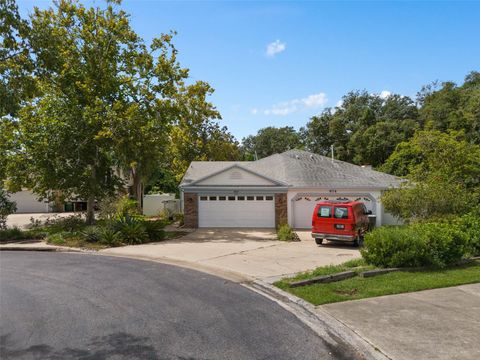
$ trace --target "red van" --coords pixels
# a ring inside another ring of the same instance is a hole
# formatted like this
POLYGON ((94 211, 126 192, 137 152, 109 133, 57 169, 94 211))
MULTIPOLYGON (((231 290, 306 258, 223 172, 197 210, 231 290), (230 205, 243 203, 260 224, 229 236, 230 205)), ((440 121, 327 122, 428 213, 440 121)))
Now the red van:
POLYGON ((322 244, 324 239, 332 241, 352 242, 356 246, 362 246, 365 232, 369 230, 369 215, 372 211, 368 211, 363 203, 355 201, 347 202, 322 201, 316 205, 312 216, 312 236, 318 245, 322 244))

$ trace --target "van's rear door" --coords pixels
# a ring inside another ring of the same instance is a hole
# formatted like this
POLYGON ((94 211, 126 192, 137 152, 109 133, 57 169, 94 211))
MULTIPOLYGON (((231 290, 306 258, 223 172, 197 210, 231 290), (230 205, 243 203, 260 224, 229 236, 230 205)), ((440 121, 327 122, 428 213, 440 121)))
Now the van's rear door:
POLYGON ((333 211, 332 232, 336 234, 343 235, 348 235, 352 234, 352 225, 354 222, 353 216, 352 207, 349 206, 335 205, 333 211))

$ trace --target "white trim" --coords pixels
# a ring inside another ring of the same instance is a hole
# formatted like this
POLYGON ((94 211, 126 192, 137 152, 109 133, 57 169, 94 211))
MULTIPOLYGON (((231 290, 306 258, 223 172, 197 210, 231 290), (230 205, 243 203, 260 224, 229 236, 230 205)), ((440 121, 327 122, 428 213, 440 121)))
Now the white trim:
POLYGON ((237 168, 264 179, 273 183, 274 185, 272 186, 278 185, 283 186, 287 186, 289 185, 285 183, 275 179, 270 178, 266 176, 244 167, 237 164, 232 165, 215 172, 194 181, 188 184, 182 185, 179 186, 181 187, 194 186, 200 186, 198 185, 194 185, 196 184, 210 178, 230 170, 234 168, 237 168))

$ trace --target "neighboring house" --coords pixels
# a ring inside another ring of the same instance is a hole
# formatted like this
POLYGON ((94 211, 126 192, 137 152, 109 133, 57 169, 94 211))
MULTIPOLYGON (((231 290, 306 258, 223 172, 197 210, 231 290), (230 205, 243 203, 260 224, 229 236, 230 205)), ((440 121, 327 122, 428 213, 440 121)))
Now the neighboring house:
POLYGON ((376 171, 368 167, 359 166, 300 150, 290 150, 283 153, 274 155, 255 161, 195 161, 191 163, 180 185, 182 203, 186 227, 260 227, 273 228, 284 222, 295 228, 306 229, 311 227, 311 219, 315 203, 321 200, 361 200, 376 217, 377 226, 397 223, 396 219, 384 211, 380 198, 383 190, 401 185, 397 177, 376 171))

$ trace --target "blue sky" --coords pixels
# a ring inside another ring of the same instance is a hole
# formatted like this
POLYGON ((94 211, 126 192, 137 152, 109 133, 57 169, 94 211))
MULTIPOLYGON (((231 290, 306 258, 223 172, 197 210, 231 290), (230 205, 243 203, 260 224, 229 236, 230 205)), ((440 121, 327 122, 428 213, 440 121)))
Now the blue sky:
MULTIPOLYGON (((190 68, 192 80, 206 80, 216 89, 211 99, 222 114, 222 122, 239 140, 265 126, 304 126, 310 117, 321 112, 324 107, 333 107, 349 90, 366 89, 372 93, 388 92, 414 96, 421 86, 436 80, 450 80, 460 83, 470 70, 480 70, 480 2, 378 2, 179 2, 128 0, 121 6, 131 14, 133 28, 147 41, 163 32, 175 29, 178 33, 175 40, 182 66, 190 68)), ((35 6, 46 7, 52 2, 19 0, 18 4, 24 16, 35 6)), ((96 0, 96 4, 104 5, 102 1, 96 0)), ((88 5, 94 1, 82 1, 88 5)))

